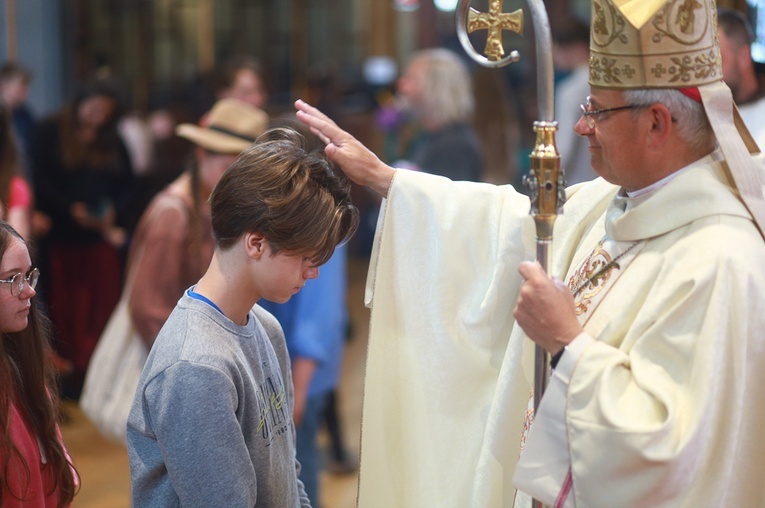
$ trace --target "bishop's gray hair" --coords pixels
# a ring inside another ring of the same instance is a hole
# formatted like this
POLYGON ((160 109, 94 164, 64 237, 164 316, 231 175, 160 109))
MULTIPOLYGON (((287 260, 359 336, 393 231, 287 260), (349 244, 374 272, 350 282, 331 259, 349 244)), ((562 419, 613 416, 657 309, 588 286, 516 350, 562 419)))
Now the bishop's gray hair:
POLYGON ((660 103, 667 107, 675 121, 677 131, 680 138, 686 142, 693 148, 700 151, 711 151, 715 146, 716 139, 702 104, 674 89, 660 88, 662 89, 632 89, 624 91, 624 97, 627 104, 648 106, 655 103, 660 103))

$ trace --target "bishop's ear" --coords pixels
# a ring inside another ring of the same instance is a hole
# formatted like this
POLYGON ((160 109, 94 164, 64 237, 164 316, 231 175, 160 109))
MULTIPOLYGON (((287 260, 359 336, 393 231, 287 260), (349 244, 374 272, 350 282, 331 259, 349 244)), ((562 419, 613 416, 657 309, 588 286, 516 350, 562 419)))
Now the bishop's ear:
POLYGON ((651 127, 649 135, 649 141, 658 146, 659 145, 665 143, 673 129, 675 121, 669 109, 664 104, 658 103, 654 103, 649 108, 649 113, 651 116, 651 127))

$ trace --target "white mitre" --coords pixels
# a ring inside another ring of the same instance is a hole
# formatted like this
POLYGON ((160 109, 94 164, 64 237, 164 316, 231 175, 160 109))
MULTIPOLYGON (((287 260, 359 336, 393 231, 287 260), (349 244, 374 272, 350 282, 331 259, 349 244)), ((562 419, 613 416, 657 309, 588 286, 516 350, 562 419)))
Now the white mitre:
POLYGON ((700 101, 703 105, 729 168, 732 179, 765 238, 765 200, 763 196, 765 176, 760 157, 753 158, 748 154, 760 151, 741 120, 729 89, 722 80, 722 67, 718 40, 716 6, 714 0, 593 0, 590 54, 590 85, 594 87, 623 89, 646 88, 676 88, 700 101))

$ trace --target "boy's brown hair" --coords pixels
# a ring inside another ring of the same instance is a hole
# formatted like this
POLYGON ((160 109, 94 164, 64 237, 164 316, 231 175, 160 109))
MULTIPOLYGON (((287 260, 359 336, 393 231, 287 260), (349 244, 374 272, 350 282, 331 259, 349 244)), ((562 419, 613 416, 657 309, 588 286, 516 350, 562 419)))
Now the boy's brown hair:
POLYGON ((318 265, 325 263, 331 256, 336 246, 350 238, 358 226, 358 211, 351 203, 349 186, 333 172, 330 162, 319 151, 309 151, 307 139, 291 128, 273 128, 263 134, 252 146, 241 153, 225 172, 210 196, 213 235, 219 248, 227 250, 245 233, 258 232, 268 240, 274 254, 283 251, 310 255, 318 265))

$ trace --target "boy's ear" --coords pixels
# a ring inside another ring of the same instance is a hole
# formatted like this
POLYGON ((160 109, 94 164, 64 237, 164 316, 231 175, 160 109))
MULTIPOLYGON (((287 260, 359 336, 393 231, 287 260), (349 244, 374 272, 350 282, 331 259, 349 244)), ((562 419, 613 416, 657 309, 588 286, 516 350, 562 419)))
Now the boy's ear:
POLYGON ((248 257, 255 259, 259 259, 265 254, 267 243, 267 241, 262 234, 254 232, 249 232, 244 235, 244 246, 248 257))

